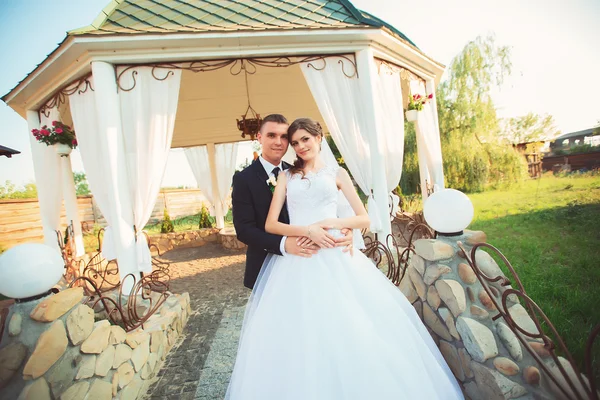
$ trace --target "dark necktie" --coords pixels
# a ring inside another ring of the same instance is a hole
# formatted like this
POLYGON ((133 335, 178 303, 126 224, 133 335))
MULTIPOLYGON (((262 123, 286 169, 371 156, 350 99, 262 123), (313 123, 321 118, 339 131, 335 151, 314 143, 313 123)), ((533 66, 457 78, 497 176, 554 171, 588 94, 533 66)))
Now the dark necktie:
POLYGON ((279 167, 275 167, 272 171, 273 176, 274 174, 275 179, 279 178, 278 177, 279 171, 280 173, 280 169, 279 167))

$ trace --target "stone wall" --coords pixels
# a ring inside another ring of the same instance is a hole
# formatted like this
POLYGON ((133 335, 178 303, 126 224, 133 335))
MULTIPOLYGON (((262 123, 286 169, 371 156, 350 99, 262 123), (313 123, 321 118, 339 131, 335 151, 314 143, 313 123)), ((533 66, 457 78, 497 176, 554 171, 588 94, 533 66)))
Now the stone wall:
MULTIPOLYGON (((157 246, 161 254, 172 249, 182 247, 197 247, 202 246, 208 242, 219 241, 219 229, 215 228, 205 228, 197 230, 181 232, 177 232, 154 235, 150 236, 149 244, 157 246)), ((151 251, 155 249, 151 247, 151 251)))
MULTIPOLYGON (((502 317, 493 322, 492 317, 498 313, 493 303, 464 257, 458 245, 459 240, 468 252, 474 244, 487 240, 483 232, 465 231, 465 235, 454 237, 439 237, 435 239, 420 239, 415 242, 415 249, 400 287, 420 315, 454 374, 461 384, 466 395, 472 399, 550 399, 563 398, 529 352, 525 350, 516 335, 502 317)), ((538 332, 535 324, 515 294, 508 296, 509 314, 518 325, 530 332, 538 332)), ((505 276, 494 260, 486 251, 478 250, 476 256, 478 268, 489 277, 505 276)), ((542 343, 528 337, 527 342, 553 371, 557 370, 556 364, 542 343)), ((493 289, 499 305, 502 293, 506 288, 497 284, 493 289)), ((559 357, 559 362, 568 369, 572 369, 564 358, 559 357)))
POLYGON ((223 228, 219 233, 219 240, 223 248, 230 250, 243 250, 247 249, 247 245, 238 240, 237 237, 236 232, 234 228, 223 228))
POLYGON ((0 351, 0 399, 47 400, 53 399, 72 400, 87 398, 94 399, 140 399, 147 389, 147 385, 158 371, 170 349, 183 329, 191 312, 188 294, 169 296, 157 314, 152 315, 142 328, 129 332, 105 319, 96 321, 94 310, 82 303, 84 297, 82 288, 71 288, 35 301, 14 304, 11 308, 0 351))

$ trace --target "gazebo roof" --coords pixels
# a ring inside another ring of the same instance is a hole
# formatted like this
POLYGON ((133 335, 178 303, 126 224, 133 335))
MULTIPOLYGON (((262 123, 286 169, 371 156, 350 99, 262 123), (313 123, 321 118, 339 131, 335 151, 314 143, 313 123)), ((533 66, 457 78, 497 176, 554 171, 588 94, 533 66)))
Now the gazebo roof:
POLYGON ((0 145, 0 156, 6 156, 6 157, 10 158, 15 154, 20 154, 20 151, 15 150, 4 146, 0 145))
POLYGON ((109 3, 91 25, 68 32, 64 40, 31 72, 1 99, 22 116, 29 110, 40 108, 59 91, 90 73, 92 61, 101 61, 118 65, 137 65, 194 61, 255 58, 316 56, 336 54, 351 54, 366 46, 375 50, 375 56, 400 66, 425 79, 433 79, 436 85, 443 74, 444 66, 426 55, 398 30, 378 18, 356 8, 347 0, 107 0, 109 3))
POLYGON ((266 30, 375 27, 386 28, 396 36, 416 47, 405 35, 387 23, 365 12, 358 10, 348 0, 177 0, 112 0, 91 25, 71 31, 68 35, 78 35, 91 34, 95 35, 161 33, 249 31, 266 30))

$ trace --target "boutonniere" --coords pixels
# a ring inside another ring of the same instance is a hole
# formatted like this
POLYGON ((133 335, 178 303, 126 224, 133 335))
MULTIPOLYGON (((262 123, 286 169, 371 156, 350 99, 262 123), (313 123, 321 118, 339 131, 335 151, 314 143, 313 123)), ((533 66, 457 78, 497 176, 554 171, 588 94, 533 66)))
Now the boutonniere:
POLYGON ((269 188, 271 191, 273 193, 277 184, 277 181, 275 177, 273 176, 271 176, 266 182, 269 187, 269 188))

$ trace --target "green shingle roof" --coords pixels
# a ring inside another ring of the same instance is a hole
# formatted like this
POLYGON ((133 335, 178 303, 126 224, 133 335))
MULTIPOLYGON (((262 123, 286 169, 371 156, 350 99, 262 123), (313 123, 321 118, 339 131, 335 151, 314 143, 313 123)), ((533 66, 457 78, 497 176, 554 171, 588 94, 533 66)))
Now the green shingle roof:
POLYGON ((69 32, 69 35, 92 34, 98 35, 109 34, 172 33, 181 32, 216 32, 283 29, 350 28, 357 27, 385 27, 404 40, 414 45, 408 38, 390 25, 367 13, 357 10, 348 0, 113 0, 108 5, 90 26, 69 32))

